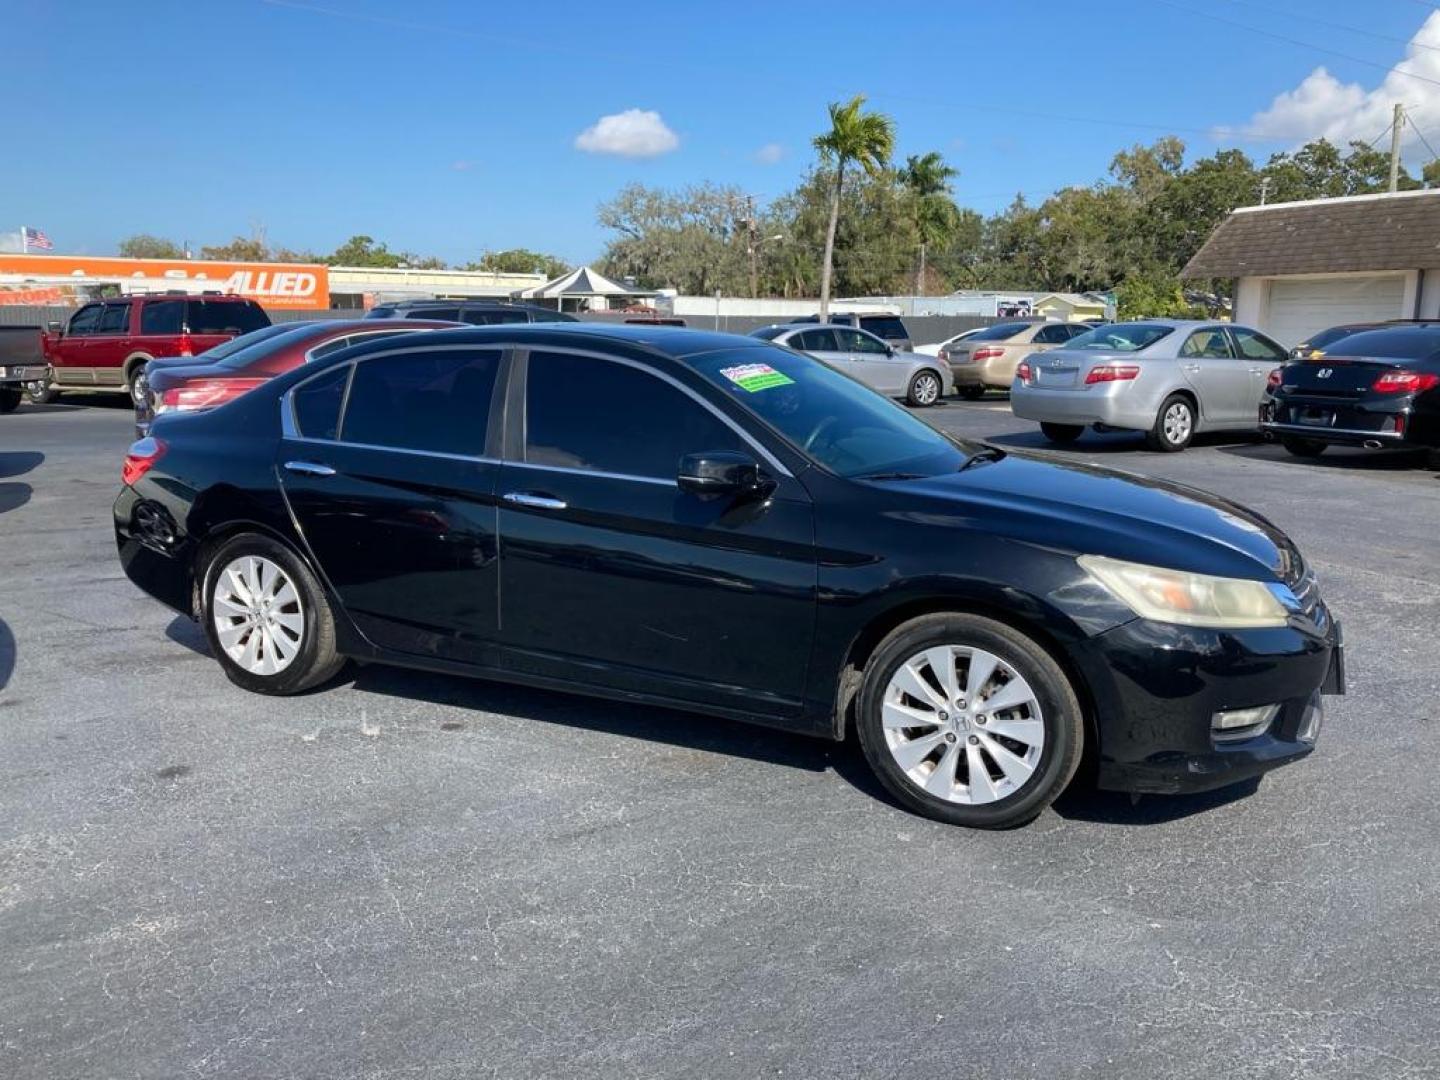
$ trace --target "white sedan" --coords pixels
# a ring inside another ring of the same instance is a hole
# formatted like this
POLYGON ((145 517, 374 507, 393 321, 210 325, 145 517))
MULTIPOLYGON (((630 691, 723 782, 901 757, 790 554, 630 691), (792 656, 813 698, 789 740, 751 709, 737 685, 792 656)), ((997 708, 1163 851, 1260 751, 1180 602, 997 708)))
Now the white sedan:
POLYGON ((956 342, 963 341, 979 331, 986 328, 982 326, 969 329, 941 342, 916 346, 912 351, 917 354, 936 357, 940 350, 956 342))

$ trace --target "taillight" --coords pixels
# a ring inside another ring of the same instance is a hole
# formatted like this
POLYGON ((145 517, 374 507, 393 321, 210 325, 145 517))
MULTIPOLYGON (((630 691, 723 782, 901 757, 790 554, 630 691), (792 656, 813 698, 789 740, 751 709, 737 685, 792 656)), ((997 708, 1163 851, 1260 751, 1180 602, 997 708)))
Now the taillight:
POLYGON ((1401 369, 1384 372, 1372 385, 1371 390, 1381 393, 1412 393, 1431 389, 1440 383, 1440 375, 1432 373, 1422 373, 1401 369))
POLYGON ((1093 367, 1086 376, 1085 381, 1087 385, 1109 382, 1133 380, 1137 377, 1140 369, 1137 365, 1106 364, 1093 367))
POLYGON ((188 331, 181 333, 178 344, 179 351, 178 355, 184 357, 190 357, 194 356, 192 340, 188 331))
POLYGON ((168 446, 163 440, 153 437, 145 437, 133 443, 129 449, 122 465, 122 482, 127 486, 132 486, 146 474, 164 456, 168 446))
POLYGON ((1267 378, 1267 389, 1272 392, 1280 387, 1282 383, 1282 368, 1275 368, 1269 374, 1267 378))
POLYGON ((975 362, 1002 357, 1006 351, 1003 347, 991 346, 978 348, 971 354, 971 359, 975 362))
POLYGON ((201 379, 162 391, 157 404, 156 412, 203 410, 225 404, 267 381, 254 378, 235 378, 231 379, 201 379))
POLYGON ((1016 378, 1024 385, 1030 385, 1032 378, 1032 371, 1031 367, 1027 361, 1022 361, 1017 365, 1016 372, 1016 378))

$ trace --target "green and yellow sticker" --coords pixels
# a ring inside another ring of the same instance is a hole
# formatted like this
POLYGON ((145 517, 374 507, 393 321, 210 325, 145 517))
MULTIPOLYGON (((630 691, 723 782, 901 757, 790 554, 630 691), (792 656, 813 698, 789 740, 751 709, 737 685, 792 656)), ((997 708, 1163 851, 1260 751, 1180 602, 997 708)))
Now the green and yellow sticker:
POLYGON ((752 393, 771 388, 793 384, 794 380, 764 363, 753 363, 734 367, 721 369, 720 374, 745 391, 752 393))

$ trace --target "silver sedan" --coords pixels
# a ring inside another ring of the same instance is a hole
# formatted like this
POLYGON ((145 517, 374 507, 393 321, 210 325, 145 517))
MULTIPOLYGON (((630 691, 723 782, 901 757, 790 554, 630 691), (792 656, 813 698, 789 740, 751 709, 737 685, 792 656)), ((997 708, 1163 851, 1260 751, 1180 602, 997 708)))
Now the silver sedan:
POLYGON ((913 406, 931 406, 954 390, 948 367, 935 358, 897 350, 867 331, 841 326, 824 326, 811 323, 769 326, 753 331, 750 335, 798 350, 823 361, 882 394, 903 399, 913 406))
POLYGON ((1019 365, 1011 390, 1011 408, 1016 417, 1037 421, 1050 442, 1073 443, 1089 425, 1099 430, 1134 430, 1144 432, 1152 450, 1182 451, 1199 431, 1258 430, 1258 416, 1269 373, 1286 362, 1286 350, 1253 328, 1222 323, 1155 319, 1139 322, 1102 325, 1070 341, 1062 348, 1029 356, 1019 365))

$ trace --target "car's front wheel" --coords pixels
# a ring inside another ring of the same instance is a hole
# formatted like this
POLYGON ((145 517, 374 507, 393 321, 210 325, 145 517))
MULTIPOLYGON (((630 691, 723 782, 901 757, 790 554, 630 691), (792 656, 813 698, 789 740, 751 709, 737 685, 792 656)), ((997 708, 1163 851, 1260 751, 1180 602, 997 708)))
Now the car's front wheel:
POLYGON ((912 377, 907 392, 907 401, 911 406, 927 407, 933 405, 941 397, 942 385, 939 375, 932 371, 922 370, 912 377))
POLYGON ((1070 444, 1078 440, 1085 430, 1083 426, 1048 422, 1041 422, 1040 426, 1042 433, 1049 442, 1060 444, 1070 444))
POLYGON ((341 669, 345 659, 337 653, 334 620, 323 590, 305 563, 284 545, 262 534, 242 534, 222 544, 208 560, 203 579, 204 627, 212 649, 228 677, 239 686, 255 692, 279 695, 299 693, 327 681, 341 669))
POLYGON ((943 822, 979 828, 1005 828, 1031 821, 1062 792, 1077 770, 1083 743, 1083 720, 1077 696, 1060 666, 1036 641, 1006 624, 970 614, 945 613, 919 617, 898 627, 878 646, 866 666, 856 708, 857 734, 868 762, 888 791, 908 809, 943 822))
POLYGON ((1314 458, 1320 456, 1327 449, 1327 444, 1323 441, 1298 437, 1287 437, 1281 438, 1282 445, 1287 452, 1294 456, 1304 458, 1314 458))

